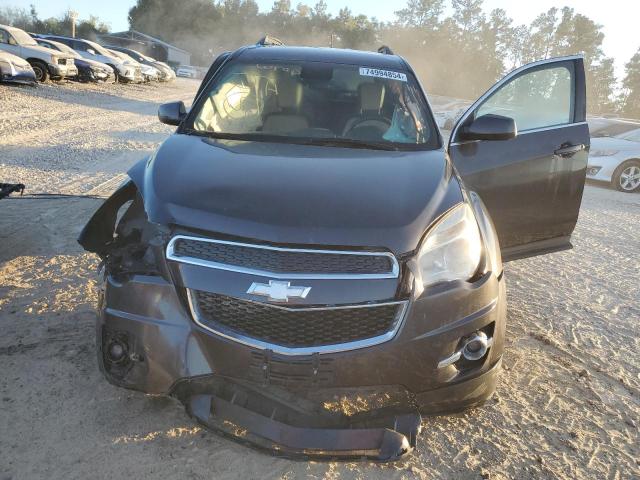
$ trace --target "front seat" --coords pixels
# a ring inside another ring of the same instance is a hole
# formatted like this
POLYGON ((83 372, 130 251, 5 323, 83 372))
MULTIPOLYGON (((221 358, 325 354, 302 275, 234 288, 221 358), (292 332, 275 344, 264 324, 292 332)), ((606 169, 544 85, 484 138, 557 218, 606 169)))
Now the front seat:
POLYGON ((347 136, 347 134, 356 128, 364 128, 368 127, 378 130, 383 133, 390 127, 390 121, 381 115, 381 111, 385 97, 385 86, 380 83, 364 83, 359 85, 358 90, 360 105, 360 113, 348 119, 345 124, 343 131, 343 136, 347 136))
POLYGON ((278 90, 276 98, 276 102, 277 110, 265 116, 262 129, 263 132, 276 134, 289 133, 309 128, 308 119, 300 113, 303 95, 303 85, 291 77, 284 77, 278 84, 278 90))

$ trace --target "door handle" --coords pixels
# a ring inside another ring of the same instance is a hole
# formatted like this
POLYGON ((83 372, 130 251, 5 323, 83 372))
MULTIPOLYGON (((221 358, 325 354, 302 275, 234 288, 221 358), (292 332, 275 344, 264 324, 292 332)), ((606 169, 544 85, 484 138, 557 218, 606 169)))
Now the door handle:
POLYGON ((569 157, 585 149, 585 145, 583 144, 564 146, 554 151, 555 155, 563 157, 569 157))

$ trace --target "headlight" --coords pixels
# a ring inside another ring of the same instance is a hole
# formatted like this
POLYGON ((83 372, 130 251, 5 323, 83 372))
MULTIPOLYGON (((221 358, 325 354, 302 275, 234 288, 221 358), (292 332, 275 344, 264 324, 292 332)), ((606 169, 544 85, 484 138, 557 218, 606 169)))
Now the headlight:
POLYGON ((459 280, 468 280, 475 274, 480 264, 482 253, 482 242, 478 226, 472 210, 467 203, 456 206, 451 210, 432 227, 424 239, 418 253, 417 260, 424 287, 440 282, 459 280))
POLYGON ((616 155, 619 151, 615 150, 595 150, 590 152, 590 155, 594 157, 603 157, 616 155))

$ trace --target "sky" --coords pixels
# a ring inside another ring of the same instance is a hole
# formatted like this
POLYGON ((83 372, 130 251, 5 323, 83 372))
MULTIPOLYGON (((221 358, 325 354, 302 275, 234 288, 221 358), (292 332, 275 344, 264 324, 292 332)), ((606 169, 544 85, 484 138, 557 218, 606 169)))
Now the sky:
MULTIPOLYGON (((513 20, 515 24, 528 24, 539 14, 554 6, 558 7, 569 6, 602 25, 605 36, 603 47, 605 54, 615 59, 616 73, 620 78, 624 72, 624 65, 640 47, 640 35, 638 35, 638 23, 640 19, 640 0, 541 0, 531 1, 497 0, 484 0, 485 9, 503 8, 513 20)), ((114 32, 128 29, 127 17, 129 8, 135 4, 135 0, 0 0, 0 6, 22 7, 28 9, 30 4, 34 4, 40 16, 45 18, 58 15, 70 8, 79 12, 81 19, 93 14, 109 24, 114 32)), ((386 21, 393 20, 395 10, 402 8, 402 0, 395 2, 389 2, 365 0, 326 0, 330 11, 335 14, 341 7, 348 5, 354 14, 362 13, 386 21)), ((256 0, 262 10, 270 10, 273 0, 256 0)), ((311 5, 315 4, 317 0, 308 0, 303 2, 311 5)), ((299 0, 292 0, 292 5, 296 5, 299 0)))

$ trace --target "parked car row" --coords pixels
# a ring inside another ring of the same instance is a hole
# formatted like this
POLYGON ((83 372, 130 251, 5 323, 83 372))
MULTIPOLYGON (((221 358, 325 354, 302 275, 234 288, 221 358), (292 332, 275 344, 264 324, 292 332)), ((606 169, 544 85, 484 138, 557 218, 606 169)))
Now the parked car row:
POLYGON ((28 33, 18 28, 0 24, 0 81, 13 82, 45 82, 51 79, 57 80, 70 79, 85 82, 120 82, 124 83, 158 81, 164 82, 174 80, 176 75, 170 66, 134 50, 116 46, 104 46, 89 40, 56 35, 28 33))

